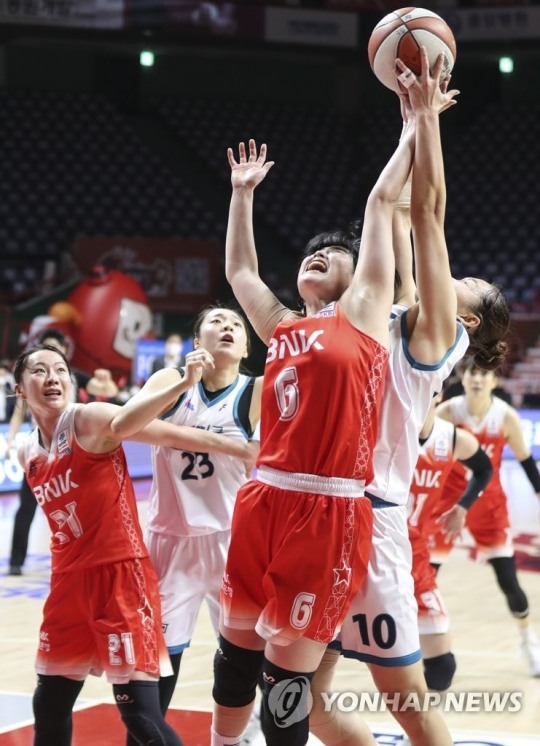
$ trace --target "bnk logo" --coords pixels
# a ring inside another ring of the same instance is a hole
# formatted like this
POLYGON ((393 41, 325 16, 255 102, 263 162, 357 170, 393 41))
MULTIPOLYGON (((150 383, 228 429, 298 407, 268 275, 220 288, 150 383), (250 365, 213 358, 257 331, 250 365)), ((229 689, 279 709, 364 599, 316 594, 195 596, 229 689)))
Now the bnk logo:
POLYGON ((302 721, 308 717, 313 701, 310 690, 310 681, 305 677, 299 676, 292 679, 286 679, 281 681, 274 685, 269 694, 268 705, 271 714, 273 715, 275 724, 281 728, 285 728, 295 723, 302 721))

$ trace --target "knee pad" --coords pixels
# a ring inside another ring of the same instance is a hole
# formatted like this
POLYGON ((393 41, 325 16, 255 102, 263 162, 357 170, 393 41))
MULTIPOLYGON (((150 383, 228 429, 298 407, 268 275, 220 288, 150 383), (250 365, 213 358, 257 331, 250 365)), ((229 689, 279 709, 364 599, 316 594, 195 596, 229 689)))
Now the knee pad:
POLYGON ((454 655, 450 652, 442 655, 430 658, 423 659, 424 669, 424 673, 428 689, 440 692, 447 690, 451 684, 457 667, 454 655))
POLYGON ((311 705, 311 680, 314 673, 295 672, 283 669, 265 659, 263 666, 263 677, 264 681, 263 698, 261 708, 261 725, 267 746, 303 746, 307 743, 309 736, 309 712, 311 705))
POLYGON ((528 600, 518 581, 514 556, 510 557, 500 557, 488 559, 495 572, 498 584, 505 595, 508 606, 513 615, 519 618, 522 618, 528 615, 528 600))
POLYGON ((83 686, 84 681, 78 681, 59 676, 54 676, 38 675, 38 683, 33 696, 33 704, 34 714, 36 718, 42 717, 49 720, 52 716, 57 719, 63 719, 70 716, 76 700, 83 686))
POLYGON ((34 745, 39 746, 45 746, 52 743, 62 746, 71 744, 72 726, 72 708, 82 688, 84 682, 72 680, 59 676, 46 676, 38 675, 38 683, 33 698, 33 710, 35 721, 35 728, 34 745))
POLYGON ((123 722, 129 733, 127 743, 135 743, 147 746, 182 746, 182 741, 163 718, 160 708, 158 682, 153 680, 132 680, 125 684, 113 684, 114 698, 123 722))
POLYGON ((212 694, 215 702, 220 705, 228 707, 242 707, 248 705, 255 699, 257 682, 260 675, 264 657, 264 651, 255 651, 243 648, 233 644, 220 635, 219 640, 219 646, 214 658, 214 683, 212 694))

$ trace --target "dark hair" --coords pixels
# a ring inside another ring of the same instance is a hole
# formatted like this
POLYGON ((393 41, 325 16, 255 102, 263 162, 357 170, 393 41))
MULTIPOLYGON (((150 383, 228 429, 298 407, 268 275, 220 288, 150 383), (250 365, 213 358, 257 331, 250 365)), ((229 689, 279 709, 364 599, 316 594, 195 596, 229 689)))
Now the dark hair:
POLYGON ((360 239, 360 233, 354 230, 352 226, 350 230, 342 230, 338 229, 318 234, 309 240, 305 247, 301 258, 302 260, 306 257, 322 249, 337 246, 343 248, 351 254, 353 259, 353 267, 356 267, 359 255, 360 239))
POLYGON ((204 307, 197 315, 193 326, 194 338, 199 336, 201 327, 208 313, 215 310, 219 310, 230 311, 236 314, 242 322, 244 326, 247 340, 246 345, 248 356, 251 352, 251 331, 247 321, 241 310, 237 306, 222 304, 215 304, 204 307))
POLYGON ((71 369, 68 360, 62 351, 57 347, 50 345, 35 345, 25 350, 19 355, 14 364, 13 375, 16 383, 19 384, 22 379, 23 372, 25 368, 29 357, 35 353, 42 350, 48 350, 57 353, 64 361, 71 375, 71 369))
POLYGON ((60 344, 64 347, 68 346, 67 340, 65 334, 61 331, 57 329, 53 328, 49 328, 43 330, 39 335, 37 344, 42 345, 45 339, 54 339, 60 344))
POLYGON ((469 353, 473 355, 474 365, 480 369, 496 371, 500 369, 504 363, 508 349, 508 345, 504 338, 507 334, 510 322, 510 310, 502 290, 496 285, 492 285, 482 297, 477 307, 471 310, 480 317, 480 324, 476 329, 472 330, 469 348, 469 353))
MULTIPOLYGON (((300 258, 300 264, 308 256, 322 249, 336 246, 344 249, 351 254, 353 262, 353 269, 355 269, 358 261, 361 237, 362 220, 358 220, 351 223, 347 230, 339 229, 320 233, 311 238, 307 243, 300 258)), ((306 315, 306 309, 304 300, 299 296, 297 302, 300 313, 306 315)))

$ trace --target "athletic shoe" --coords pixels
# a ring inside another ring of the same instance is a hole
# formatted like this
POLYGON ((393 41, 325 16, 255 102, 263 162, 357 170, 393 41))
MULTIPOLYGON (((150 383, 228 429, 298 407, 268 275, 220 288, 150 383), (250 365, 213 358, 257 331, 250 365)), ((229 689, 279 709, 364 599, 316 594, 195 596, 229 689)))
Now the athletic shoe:
POLYGON ((21 566, 15 565, 11 565, 9 569, 9 570, 8 574, 12 576, 22 576, 22 570, 21 566))
POLYGON ((540 645, 535 632, 532 627, 529 625, 520 630, 522 639, 520 645, 520 651, 522 655, 528 663, 530 672, 533 677, 540 677, 540 645))

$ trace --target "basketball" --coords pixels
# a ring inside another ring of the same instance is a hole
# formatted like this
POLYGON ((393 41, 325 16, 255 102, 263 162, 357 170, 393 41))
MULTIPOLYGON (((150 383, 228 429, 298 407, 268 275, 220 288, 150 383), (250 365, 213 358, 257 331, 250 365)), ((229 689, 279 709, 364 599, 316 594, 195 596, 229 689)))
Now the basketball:
POLYGON ((405 7, 387 14, 374 28, 368 43, 368 56, 371 67, 377 78, 387 87, 399 93, 400 89, 397 81, 395 59, 400 58, 417 76, 421 71, 420 47, 425 46, 431 68, 435 64, 438 55, 442 52, 445 59, 442 74, 442 80, 453 70, 457 52, 454 36, 448 24, 437 14, 427 9, 411 7, 405 7))

